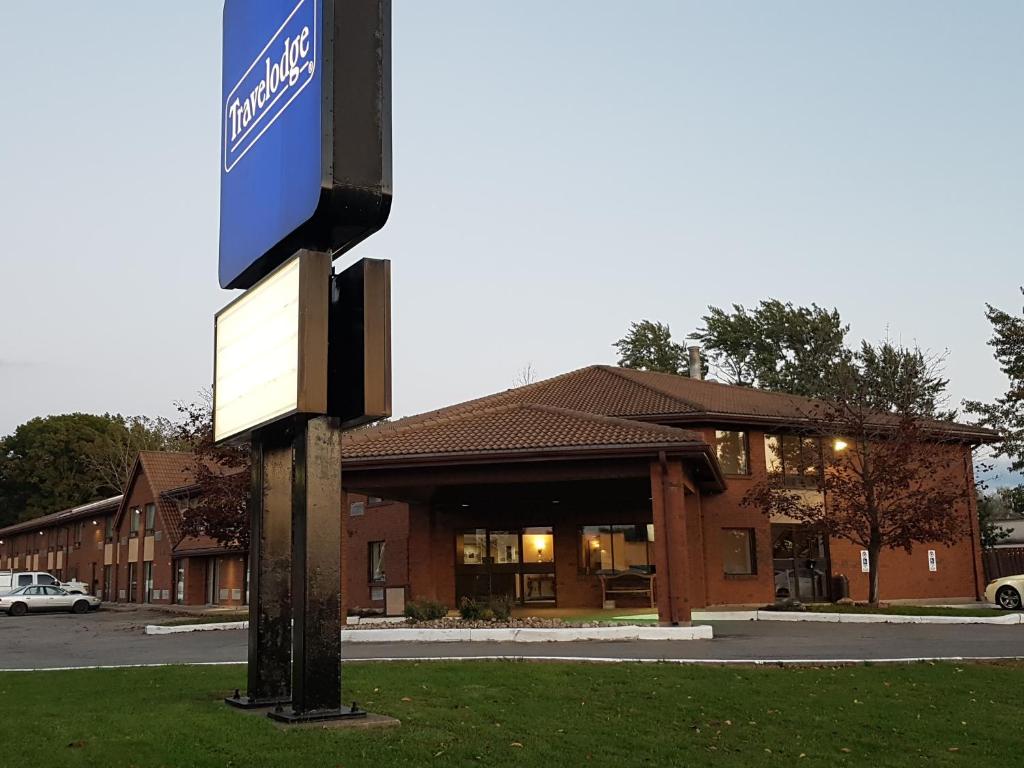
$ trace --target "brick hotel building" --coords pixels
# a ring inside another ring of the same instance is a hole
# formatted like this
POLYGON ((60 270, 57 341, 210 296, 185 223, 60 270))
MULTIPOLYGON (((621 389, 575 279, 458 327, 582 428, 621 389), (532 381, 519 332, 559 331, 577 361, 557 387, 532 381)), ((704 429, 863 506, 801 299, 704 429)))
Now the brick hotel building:
MULTIPOLYGON (((636 577, 634 586, 653 585, 652 593, 615 594, 617 606, 656 603, 662 618, 685 620, 691 607, 724 604, 765 604, 783 596, 818 602, 837 598, 841 589, 861 601, 868 595, 858 547, 787 519, 772 519, 739 504, 747 489, 771 470, 799 487, 821 467, 785 465, 794 443, 816 441, 806 430, 810 401, 803 398, 672 375, 593 365, 534 384, 344 435, 344 542, 342 598, 347 610, 384 609, 386 588, 402 588, 406 598, 430 597, 454 607, 462 596, 507 595, 524 606, 601 607, 603 589, 636 577)), ((190 473, 192 458, 186 454, 141 453, 124 496, 0 529, 0 566, 50 571, 62 578, 80 578, 108 601, 237 605, 247 601, 246 553, 180 534, 181 518, 197 490, 190 473)), ((964 485, 964 497, 949 513, 963 517, 965 534, 954 546, 930 544, 882 553, 883 598, 977 598, 983 587, 971 448, 994 438, 993 432, 969 425, 942 423, 937 450, 954 451, 957 477, 935 479, 964 485)))

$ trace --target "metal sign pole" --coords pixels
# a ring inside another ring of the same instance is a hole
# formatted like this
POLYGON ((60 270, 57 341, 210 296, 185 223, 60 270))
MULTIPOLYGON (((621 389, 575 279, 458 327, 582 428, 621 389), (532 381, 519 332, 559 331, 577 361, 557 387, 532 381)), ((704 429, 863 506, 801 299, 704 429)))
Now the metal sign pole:
POLYGON ((340 596, 342 544, 341 428, 339 419, 333 417, 297 418, 294 441, 294 478, 292 514, 292 602, 295 619, 292 634, 292 696, 290 708, 279 707, 268 714, 274 719, 289 723, 366 717, 367 713, 353 703, 350 709, 341 710, 341 600, 340 596))
POLYGON ((248 652, 247 695, 242 697, 237 690, 225 702, 240 708, 268 707, 290 700, 291 646, 291 576, 292 570, 291 529, 292 451, 290 426, 286 423, 256 431, 253 435, 251 452, 252 474, 250 493, 250 596, 248 652))

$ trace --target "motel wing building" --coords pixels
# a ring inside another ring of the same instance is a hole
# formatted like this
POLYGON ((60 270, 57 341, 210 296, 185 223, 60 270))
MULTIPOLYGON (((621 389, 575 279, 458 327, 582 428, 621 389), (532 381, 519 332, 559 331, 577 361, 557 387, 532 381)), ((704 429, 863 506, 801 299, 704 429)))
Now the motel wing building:
MULTIPOLYGON (((719 604, 765 604, 786 596, 808 602, 868 596, 859 548, 792 521, 770 518, 739 503, 748 489, 771 470, 801 482, 814 467, 779 466, 777 456, 793 455, 792 442, 810 440, 805 429, 810 400, 666 374, 594 365, 541 382, 424 414, 345 434, 343 468, 345 544, 341 595, 347 610, 382 610, 388 588, 398 588, 407 599, 430 597, 455 608, 462 597, 507 596, 525 607, 600 607, 606 599, 619 607, 656 605, 664 618, 684 620, 688 608, 719 604)), ((194 458, 188 454, 140 453, 125 495, 0 530, 0 567, 51 571, 61 579, 80 578, 106 600, 144 603, 241 605, 247 601, 246 553, 203 537, 184 536, 180 523, 199 490, 193 479, 194 458)), ((883 552, 881 581, 883 598, 976 598, 984 587, 970 450, 995 435, 979 427, 944 423, 941 449, 962 453, 955 480, 965 488, 964 498, 949 513, 963 517, 965 534, 955 546, 928 544, 883 552)))

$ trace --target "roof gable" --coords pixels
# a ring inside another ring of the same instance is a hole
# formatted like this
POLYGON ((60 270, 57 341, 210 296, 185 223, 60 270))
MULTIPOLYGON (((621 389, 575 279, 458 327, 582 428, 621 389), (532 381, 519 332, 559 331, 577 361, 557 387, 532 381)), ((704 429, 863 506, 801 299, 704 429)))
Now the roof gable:
POLYGON ((140 451, 137 457, 129 478, 122 501, 115 520, 115 527, 119 527, 124 516, 127 512, 132 492, 140 477, 144 474, 170 541, 175 544, 181 537, 181 514, 176 503, 164 497, 165 492, 193 482, 194 474, 194 457, 191 453, 140 451))

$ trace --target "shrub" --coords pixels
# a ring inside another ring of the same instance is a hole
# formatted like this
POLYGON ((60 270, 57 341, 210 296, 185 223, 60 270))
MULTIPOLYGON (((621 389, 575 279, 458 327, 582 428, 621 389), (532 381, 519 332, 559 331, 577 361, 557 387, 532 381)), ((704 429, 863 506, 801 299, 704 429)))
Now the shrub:
POLYGON ((467 597, 462 597, 459 604, 459 611, 463 620, 480 620, 482 607, 477 601, 467 597))
POLYGON ((444 618, 448 613, 448 607, 442 603, 428 599, 422 598, 408 602, 405 609, 405 616, 414 621, 430 621, 444 618))
POLYGON ((459 608, 460 614, 464 620, 473 621, 477 620, 484 621, 506 621, 511 617, 512 599, 506 596, 501 597, 493 597, 488 603, 480 602, 464 596, 460 601, 459 608))
POLYGON ((489 607, 493 614, 494 618, 500 621, 506 621, 510 619, 512 610, 513 602, 510 596, 492 597, 489 607))

